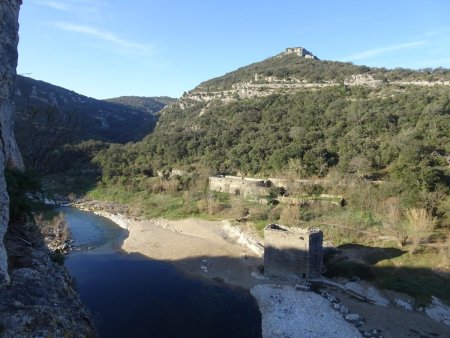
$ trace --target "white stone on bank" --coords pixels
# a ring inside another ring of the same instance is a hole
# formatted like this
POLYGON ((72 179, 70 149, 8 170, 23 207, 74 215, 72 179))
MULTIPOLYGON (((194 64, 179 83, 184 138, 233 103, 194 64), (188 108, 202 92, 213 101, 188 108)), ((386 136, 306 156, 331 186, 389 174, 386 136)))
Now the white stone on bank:
POLYGON ((94 210, 90 212, 92 212, 97 215, 100 216, 110 219, 112 221, 122 228, 128 230, 129 226, 131 222, 128 218, 123 215, 118 213, 114 214, 103 211, 98 211, 94 210))
POLYGON ((252 251, 260 257, 262 257, 264 253, 264 247, 260 244, 253 238, 242 231, 243 230, 236 226, 233 227, 228 221, 223 221, 224 225, 223 224, 222 229, 228 237, 232 238, 236 238, 237 243, 246 247, 252 251))
POLYGON ((314 293, 310 292, 297 291, 291 286, 258 285, 251 289, 251 293, 256 299, 259 305, 262 316, 262 329, 263 337, 283 336, 290 337, 319 337, 336 338, 345 337, 349 338, 356 337, 361 337, 360 332, 351 324, 343 319, 341 315, 333 309, 329 302, 324 298, 314 293))
POLYGON ((380 291, 368 283, 360 281, 361 282, 349 282, 344 285, 345 289, 363 298, 367 301, 373 304, 382 306, 386 306, 390 303, 389 299, 384 296, 380 291))
POLYGON ((262 274, 256 271, 252 271, 251 274, 252 277, 258 280, 266 280, 269 279, 262 274))
POLYGON ((404 309, 404 310, 411 311, 413 310, 413 308, 411 304, 408 301, 400 299, 397 299, 394 301, 397 306, 404 309))
POLYGON ((441 300, 434 296, 432 296, 432 304, 425 308, 425 313, 431 318, 437 321, 439 321, 445 324, 446 325, 450 326, 450 306, 443 304, 441 300))

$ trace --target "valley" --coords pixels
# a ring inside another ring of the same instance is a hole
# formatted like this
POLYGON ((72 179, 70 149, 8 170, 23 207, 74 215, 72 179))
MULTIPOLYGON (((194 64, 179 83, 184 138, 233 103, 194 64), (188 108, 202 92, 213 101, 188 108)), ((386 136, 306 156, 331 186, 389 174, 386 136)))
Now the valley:
POLYGON ((346 64, 302 59, 291 59, 293 54, 258 62, 258 74, 277 70, 278 64, 312 67, 321 75, 342 69, 343 82, 334 83, 292 84, 295 80, 285 78, 272 85, 258 84, 242 85, 241 79, 247 77, 249 66, 218 79, 205 82, 162 111, 156 130, 137 144, 110 148, 99 153, 94 160, 102 169, 102 181, 87 196, 91 198, 112 201, 127 205, 129 214, 133 217, 177 219, 195 216, 208 219, 232 219, 238 227, 250 227, 259 239, 266 224, 272 222, 301 227, 318 227, 324 231, 325 240, 337 251, 326 263, 328 276, 343 281, 358 277, 382 288, 406 294, 414 299, 415 306, 428 303, 432 294, 448 301, 449 248, 448 243, 448 158, 449 122, 446 116, 449 106, 448 72, 440 70, 437 74, 403 71, 390 71, 353 67, 346 64), (224 192, 212 191, 210 176, 220 173, 264 181, 271 177, 274 182, 285 180, 286 184, 261 190, 248 199, 243 190, 224 192), (307 202, 321 199, 321 195, 342 196, 345 202, 341 205, 307 202), (258 87, 260 95, 249 91, 237 96, 239 86, 253 90, 258 87), (351 251, 349 245, 358 245, 369 250, 351 251), (373 80, 382 73, 387 79, 382 81, 373 80), (419 223, 429 228, 428 232, 418 229, 419 223), (421 83, 434 79, 428 86, 421 83))
MULTIPOLYGON (((16 74, 19 1, 10 0, 0 3, 0 75, 0 214, 0 336, 167 336, 184 334, 193 336, 280 337, 322 336, 327 337, 446 337, 450 323, 450 70, 442 67, 417 69, 372 67, 340 61, 323 60, 303 47, 290 47, 275 55, 203 82, 176 99, 166 96, 120 96, 101 101, 55 85, 16 74), (121 303, 134 308, 124 315, 121 303), (117 325, 123 316, 127 326, 117 325)), ((58 22, 53 28, 81 34, 120 46, 121 57, 134 59, 139 52, 150 58, 163 52, 90 27, 58 22)), ((164 61, 153 65, 153 72, 183 73, 171 68, 164 61)), ((374 54, 425 44, 416 42, 368 52, 374 54)), ((51 4, 52 9, 69 13, 70 4, 51 4)), ((136 72, 134 76, 149 79, 151 74, 136 72)))

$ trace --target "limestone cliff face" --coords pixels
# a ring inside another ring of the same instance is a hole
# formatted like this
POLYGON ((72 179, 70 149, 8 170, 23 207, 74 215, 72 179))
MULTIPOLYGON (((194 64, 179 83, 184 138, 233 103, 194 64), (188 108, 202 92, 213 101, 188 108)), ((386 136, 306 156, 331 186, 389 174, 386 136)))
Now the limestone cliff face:
POLYGON ((14 94, 14 84, 15 80, 18 55, 17 51, 18 39, 18 30, 19 26, 18 21, 19 10, 22 0, 2 0, 0 3, 0 286, 8 282, 9 278, 7 268, 7 257, 3 241, 5 233, 7 229, 9 218, 9 198, 7 194, 4 170, 8 167, 23 168, 23 163, 15 141, 13 130, 14 94))

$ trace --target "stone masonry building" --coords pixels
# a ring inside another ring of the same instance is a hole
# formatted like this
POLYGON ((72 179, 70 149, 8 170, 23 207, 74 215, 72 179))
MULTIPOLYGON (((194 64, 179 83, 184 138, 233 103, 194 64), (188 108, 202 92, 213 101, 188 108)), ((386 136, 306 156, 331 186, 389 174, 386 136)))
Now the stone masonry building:
POLYGON ((264 275, 271 277, 294 278, 319 278, 322 273, 322 256, 323 231, 316 229, 291 228, 277 224, 268 224, 264 230, 265 243, 264 260, 264 275))
POLYGON ((220 175, 209 177, 209 187, 211 191, 216 191, 228 193, 236 195, 240 195, 246 198, 251 198, 255 199, 261 196, 265 196, 268 192, 267 188, 272 185, 270 181, 262 179, 254 178, 248 178, 236 176, 225 176, 220 175))

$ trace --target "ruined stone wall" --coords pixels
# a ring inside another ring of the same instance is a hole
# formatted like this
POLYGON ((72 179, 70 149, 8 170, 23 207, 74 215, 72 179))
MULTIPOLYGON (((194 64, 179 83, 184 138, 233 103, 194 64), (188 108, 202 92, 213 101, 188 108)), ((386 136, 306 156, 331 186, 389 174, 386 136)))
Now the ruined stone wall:
POLYGON ((300 179, 294 180, 279 178, 269 178, 268 180, 272 182, 274 186, 279 187, 283 187, 287 189, 290 185, 294 184, 307 185, 315 184, 320 185, 324 185, 328 183, 328 180, 322 179, 300 179))
POLYGON ((7 228, 9 220, 9 198, 7 193, 4 172, 7 167, 23 168, 23 162, 17 147, 13 132, 14 92, 17 62, 18 58, 17 48, 18 42, 18 30, 19 26, 18 21, 19 10, 22 0, 1 0, 0 3, 0 286, 9 282, 9 277, 7 269, 7 256, 3 241, 7 228))
POLYGON ((216 191, 228 193, 242 196, 246 198, 256 198, 268 194, 268 186, 270 186, 269 182, 264 180, 251 178, 246 178, 234 176, 214 176, 209 178, 209 189, 212 191, 216 191))
POLYGON ((264 274, 270 277, 297 278, 297 277, 306 278, 315 278, 321 276, 322 264, 322 246, 323 236, 322 231, 296 228, 290 228, 276 224, 271 224, 266 227, 264 231, 265 241, 264 264, 264 274))

